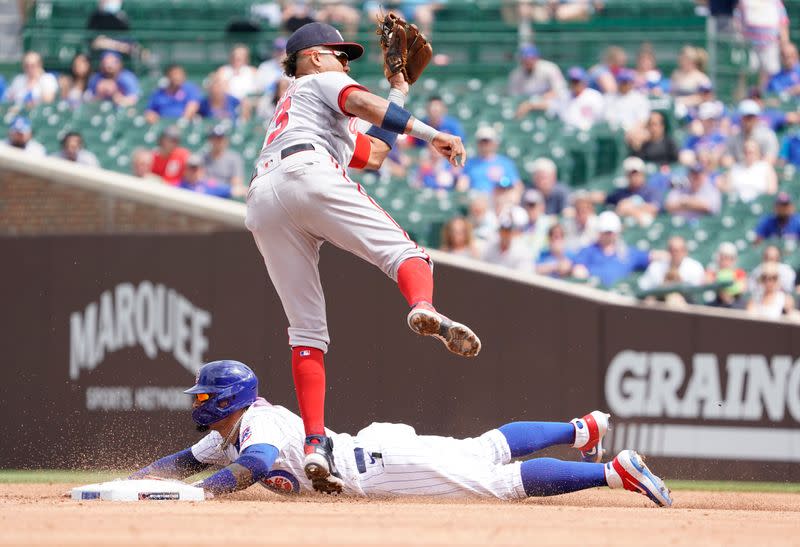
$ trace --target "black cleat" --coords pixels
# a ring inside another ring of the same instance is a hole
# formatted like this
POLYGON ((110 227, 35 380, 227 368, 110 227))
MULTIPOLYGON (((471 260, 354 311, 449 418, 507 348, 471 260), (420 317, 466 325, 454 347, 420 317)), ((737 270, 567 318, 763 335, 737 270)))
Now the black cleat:
POLYGON ((341 493, 344 483, 335 466, 333 454, 333 442, 329 437, 321 435, 310 435, 306 437, 304 447, 306 455, 304 461, 304 470, 308 479, 311 480, 313 488, 317 491, 330 494, 341 493))

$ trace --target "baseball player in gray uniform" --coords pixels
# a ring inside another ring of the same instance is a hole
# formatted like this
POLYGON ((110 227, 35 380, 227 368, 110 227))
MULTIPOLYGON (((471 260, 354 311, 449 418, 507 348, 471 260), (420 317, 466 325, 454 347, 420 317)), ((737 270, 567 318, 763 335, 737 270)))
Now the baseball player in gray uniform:
MULTIPOLYGON (((331 439, 325 434, 324 419, 325 376, 323 356, 329 343, 324 296, 318 270, 319 248, 326 240, 375 265, 398 284, 411 309, 406 320, 414 333, 439 338, 451 352, 467 357, 478 355, 482 343, 466 325, 448 319, 434 308, 431 258, 405 232, 348 174, 347 167, 378 169, 400 133, 427 141, 454 165, 463 165, 467 154, 459 137, 437 131, 414 117, 403 108, 408 86, 401 72, 389 78, 391 89, 388 100, 374 95, 348 76, 349 62, 363 55, 363 46, 344 41, 338 31, 327 24, 309 23, 288 38, 284 67, 286 74, 294 79, 279 102, 268 126, 263 149, 257 161, 248 196, 246 222, 255 239, 288 318, 294 382, 305 431, 305 472, 320 492, 340 491, 343 485, 335 466, 331 439)), ((370 318, 353 317, 356 326, 370 318)))
MULTIPOLYGON (((515 422, 506 424, 473 438, 459 439, 418 434, 409 424, 373 423, 353 436, 326 431, 327 435, 336 440, 335 453, 339 462, 344 495, 378 497, 382 496, 491 497, 507 500, 561 494, 594 487, 622 488, 643 494, 661 507, 672 504, 669 491, 661 479, 653 474, 635 451, 624 450, 606 464, 601 463, 604 453, 602 443, 609 426, 609 415, 598 410, 567 422, 515 422), (550 458, 535 458, 522 462, 511 459, 529 457, 538 451, 553 445, 573 446, 580 451, 582 462, 566 461, 550 458)), ((195 397, 192 416, 199 428, 212 430, 191 447, 163 458, 134 473, 130 478, 185 478, 214 465, 221 468, 198 484, 209 494, 218 495, 246 488, 257 482, 272 490, 283 493, 310 492, 313 485, 304 475, 303 426, 300 418, 286 408, 271 404, 259 396, 257 378, 250 368, 238 361, 218 361, 204 365, 199 371, 196 384, 186 391, 195 397)))

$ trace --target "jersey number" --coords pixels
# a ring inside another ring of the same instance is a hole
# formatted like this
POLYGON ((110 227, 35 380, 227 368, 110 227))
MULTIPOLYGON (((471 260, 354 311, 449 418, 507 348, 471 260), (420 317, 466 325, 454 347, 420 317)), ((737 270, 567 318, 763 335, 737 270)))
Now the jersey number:
POLYGON ((291 96, 287 96, 276 108, 271 125, 275 125, 276 129, 268 135, 266 143, 267 145, 271 144, 276 137, 285 129, 289 121, 289 110, 291 106, 291 96))

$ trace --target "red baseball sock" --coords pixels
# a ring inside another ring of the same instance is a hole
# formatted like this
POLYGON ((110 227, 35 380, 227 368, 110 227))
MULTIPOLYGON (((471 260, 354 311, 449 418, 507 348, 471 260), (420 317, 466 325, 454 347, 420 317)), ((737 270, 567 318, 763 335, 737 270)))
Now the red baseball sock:
POLYGON ((401 263, 398 269, 397 278, 398 287, 410 306, 413 306, 422 301, 427 302, 432 304, 433 294, 433 278, 430 264, 426 261, 420 258, 410 258, 401 263))
POLYGON ((314 348, 301 346, 292 348, 292 371, 301 415, 304 425, 306 435, 325 435, 324 424, 324 405, 326 385, 324 363, 324 355, 321 350, 314 348))

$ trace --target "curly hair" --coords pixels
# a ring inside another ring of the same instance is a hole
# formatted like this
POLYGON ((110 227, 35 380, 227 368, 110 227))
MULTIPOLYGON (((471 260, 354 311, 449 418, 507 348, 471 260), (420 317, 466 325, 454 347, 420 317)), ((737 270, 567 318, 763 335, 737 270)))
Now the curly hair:
POLYGON ((296 75, 298 59, 298 54, 295 52, 287 55, 282 61, 282 64, 285 74, 290 77, 295 77, 296 75))

